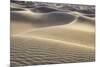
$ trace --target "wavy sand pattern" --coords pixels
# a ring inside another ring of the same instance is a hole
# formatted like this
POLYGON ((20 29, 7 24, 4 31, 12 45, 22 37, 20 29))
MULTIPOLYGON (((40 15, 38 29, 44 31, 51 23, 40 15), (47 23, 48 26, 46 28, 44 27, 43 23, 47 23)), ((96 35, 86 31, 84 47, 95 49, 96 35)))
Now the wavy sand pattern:
MULTIPOLYGON (((93 16, 91 17, 90 18, 90 13, 88 17, 87 14, 81 13, 81 11, 73 11, 69 10, 65 11, 61 11, 61 9, 54 9, 56 10, 49 8, 48 7, 46 11, 46 6, 41 12, 41 8, 37 9, 39 11, 37 12, 36 12, 30 8, 29 10, 26 6, 20 7, 22 5, 15 7, 13 3, 13 7, 10 7, 15 9, 11 10, 11 65, 12 67, 17 66, 35 65, 44 64, 50 64, 67 63, 86 62, 90 62, 95 60, 95 40, 95 20, 93 16), (20 10, 21 9, 23 10, 20 10)), ((92 13, 91 15, 93 15, 92 13)), ((36 8, 35 9, 36 11, 36 8)))

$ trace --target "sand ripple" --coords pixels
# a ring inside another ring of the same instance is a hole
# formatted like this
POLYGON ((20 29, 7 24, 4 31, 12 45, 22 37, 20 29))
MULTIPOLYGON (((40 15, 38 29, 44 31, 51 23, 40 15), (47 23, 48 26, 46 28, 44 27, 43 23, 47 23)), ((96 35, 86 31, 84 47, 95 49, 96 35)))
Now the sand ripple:
POLYGON ((16 36, 14 36, 13 38, 12 36, 11 43, 11 65, 15 66, 18 65, 18 66, 21 65, 21 66, 30 65, 45 64, 51 64, 66 63, 82 62, 89 61, 94 61, 94 49, 78 46, 74 46, 70 44, 67 44, 58 42, 39 39, 33 38, 28 38, 16 36))

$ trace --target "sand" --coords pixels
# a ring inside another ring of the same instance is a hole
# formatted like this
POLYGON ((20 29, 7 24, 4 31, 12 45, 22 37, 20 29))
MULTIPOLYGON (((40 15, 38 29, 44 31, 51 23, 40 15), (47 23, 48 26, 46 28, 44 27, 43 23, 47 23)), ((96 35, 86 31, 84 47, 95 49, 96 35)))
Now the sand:
POLYGON ((11 65, 12 67, 17 66, 33 65, 48 64, 68 63, 86 62, 96 61, 95 60, 95 25, 95 21, 93 17, 91 17, 84 15, 79 12, 78 11, 78 15, 76 12, 63 12, 57 11, 46 13, 36 13, 32 11, 28 10, 24 10, 26 11, 11 11, 11 65), (62 15, 62 19, 61 17, 62 15))
POLYGON ((25 37, 16 36, 12 38, 11 45, 12 46, 11 49, 12 49, 11 52, 11 65, 16 66, 34 65, 45 64, 51 64, 66 63, 86 62, 94 61, 94 49, 92 48, 80 46, 77 46, 77 44, 66 43, 68 42, 64 43, 59 41, 52 40, 38 39, 40 38, 25 37))

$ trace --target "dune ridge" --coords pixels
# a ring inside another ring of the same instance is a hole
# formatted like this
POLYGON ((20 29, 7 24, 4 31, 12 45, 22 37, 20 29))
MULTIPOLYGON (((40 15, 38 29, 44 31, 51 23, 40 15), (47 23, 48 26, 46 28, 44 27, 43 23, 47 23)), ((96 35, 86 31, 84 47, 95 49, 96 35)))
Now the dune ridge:
POLYGON ((42 38, 37 36, 33 36, 21 35, 12 35, 13 37, 17 37, 21 38, 19 37, 24 38, 29 38, 30 40, 30 38, 43 40, 51 41, 52 43, 52 41, 55 42, 62 43, 63 44, 67 44, 71 46, 74 46, 81 47, 89 49, 90 48, 90 49, 94 49, 94 47, 91 47, 84 45, 82 45, 75 43, 63 41, 54 39, 49 39, 51 38, 47 39, 49 38, 42 38))

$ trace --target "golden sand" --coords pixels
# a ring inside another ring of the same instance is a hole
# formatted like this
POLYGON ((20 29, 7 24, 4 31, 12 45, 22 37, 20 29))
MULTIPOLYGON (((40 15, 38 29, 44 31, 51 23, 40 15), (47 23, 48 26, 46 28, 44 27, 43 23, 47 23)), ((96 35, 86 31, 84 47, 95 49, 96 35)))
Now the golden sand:
MULTIPOLYGON (((62 23, 63 21, 58 23, 50 23, 47 19, 46 22, 44 22, 42 21, 42 17, 46 15, 36 13, 33 14, 35 15, 31 14, 33 12, 25 11, 27 12, 16 13, 19 18, 19 15, 22 20, 16 20, 17 18, 12 19, 11 22, 11 65, 19 66, 20 65, 24 65, 22 66, 29 65, 46 64, 51 64, 66 63, 83 62, 87 62, 94 61, 95 59, 95 40, 95 24, 94 26, 95 21, 91 18, 84 18, 83 17, 84 21, 82 20, 82 15, 79 15, 80 18, 81 16, 81 19, 76 16, 76 18, 74 14, 71 16, 75 17, 74 20, 70 21, 69 24, 66 22, 62 23), (38 21, 40 22, 36 22, 37 18, 41 19, 38 21), (26 22, 28 21, 24 21, 28 19, 32 21, 26 22), (30 16, 31 18, 28 17, 30 16), (32 17, 35 16, 37 17, 32 17), (46 25, 49 24, 51 25, 46 25), (29 16, 28 14, 29 12, 29 16), (23 16, 24 14, 24 18, 23 16)), ((44 17, 43 21, 45 19, 44 17)), ((71 19, 66 19, 69 20, 71 19)))

